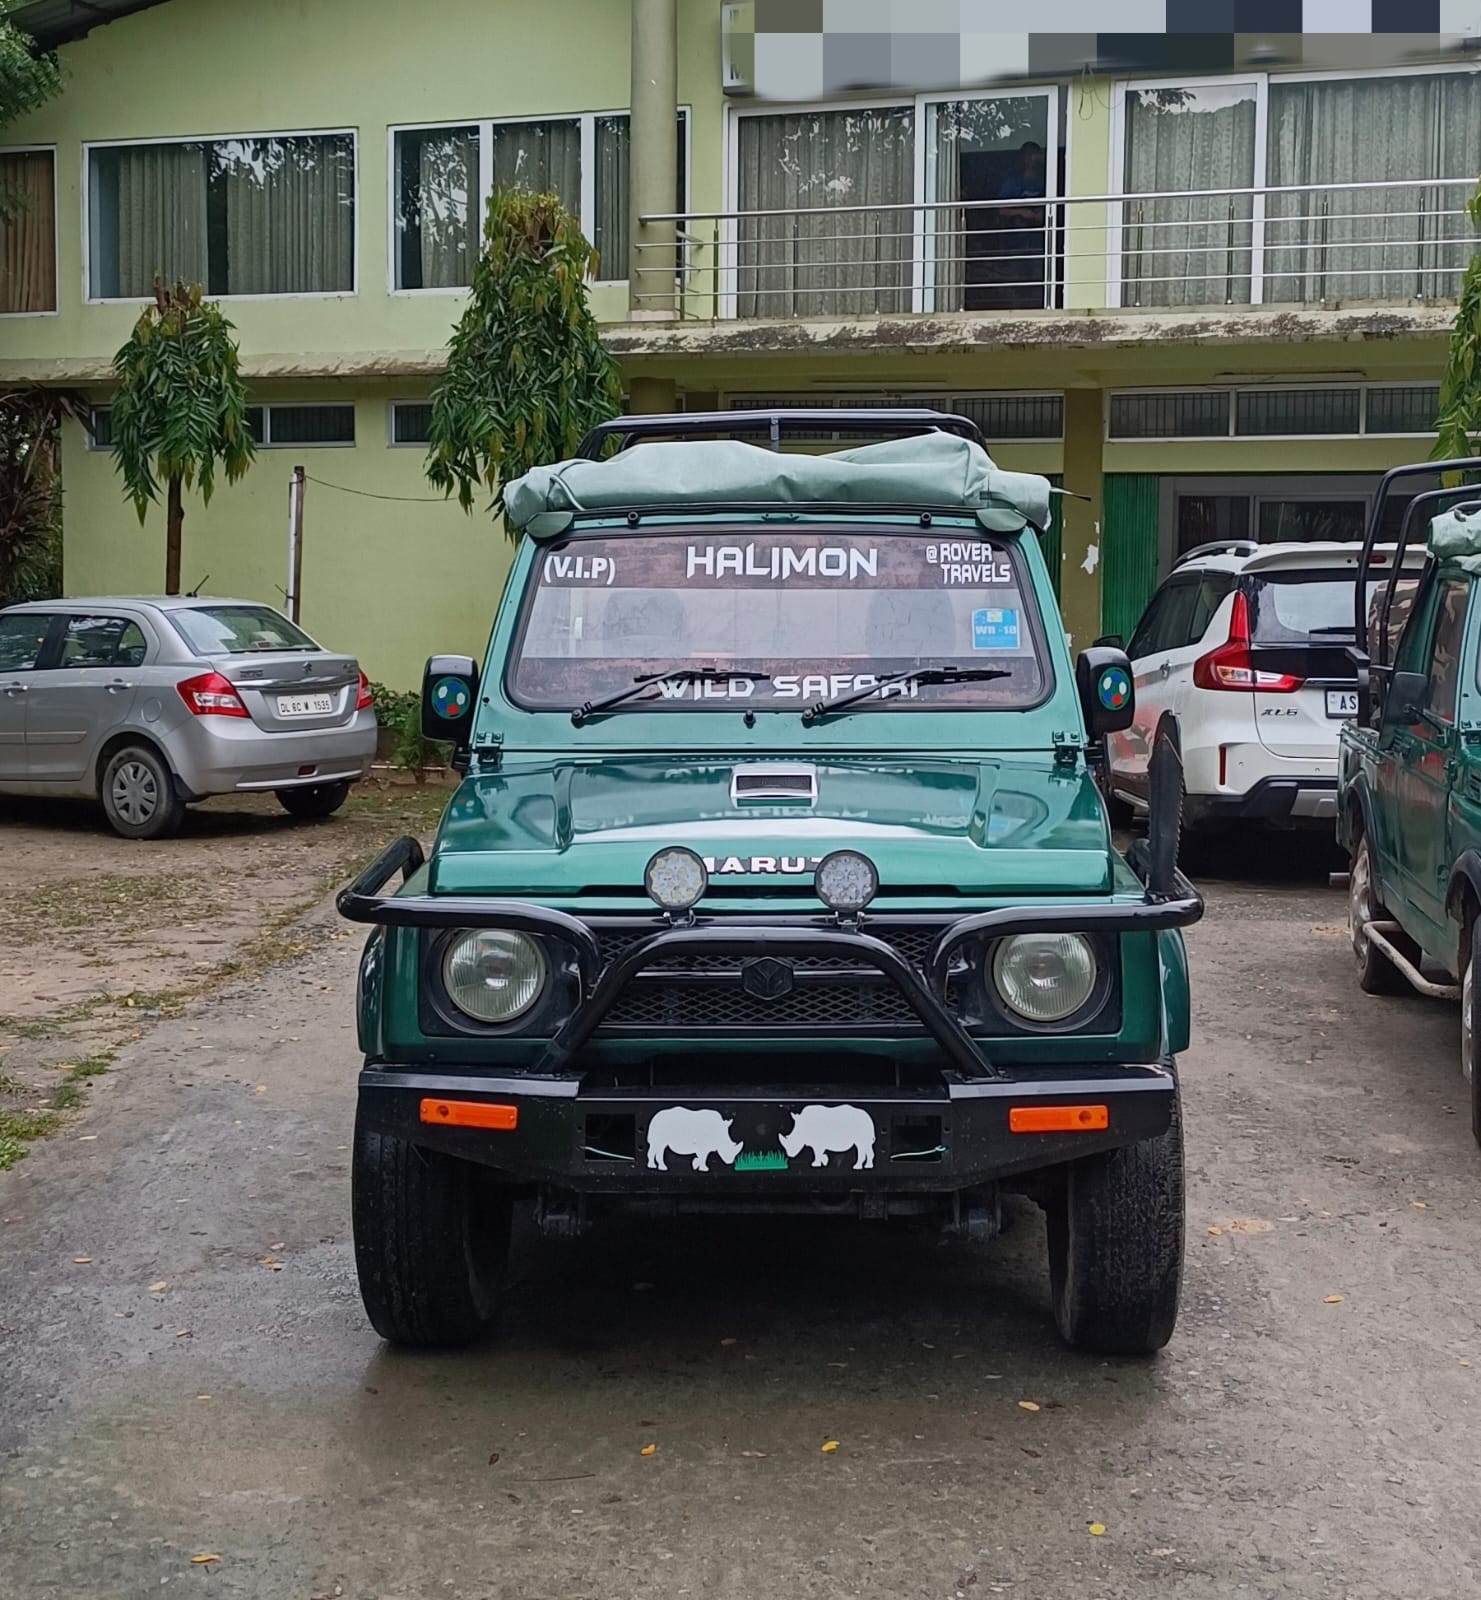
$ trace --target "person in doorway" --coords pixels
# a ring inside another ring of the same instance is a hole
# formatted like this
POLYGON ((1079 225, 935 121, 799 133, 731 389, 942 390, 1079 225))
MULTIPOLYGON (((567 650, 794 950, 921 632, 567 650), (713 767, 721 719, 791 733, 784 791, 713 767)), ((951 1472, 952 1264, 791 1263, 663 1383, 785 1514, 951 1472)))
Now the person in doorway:
MULTIPOLYGON (((996 206, 993 226, 997 229, 995 254, 1002 258, 998 304, 1006 308, 1044 308, 1045 209, 1042 205, 996 206)), ((1019 172, 1007 176, 1000 182, 996 198, 1000 201, 1044 199, 1046 192, 1046 155, 1043 145, 1030 139, 1021 144, 1019 172)))

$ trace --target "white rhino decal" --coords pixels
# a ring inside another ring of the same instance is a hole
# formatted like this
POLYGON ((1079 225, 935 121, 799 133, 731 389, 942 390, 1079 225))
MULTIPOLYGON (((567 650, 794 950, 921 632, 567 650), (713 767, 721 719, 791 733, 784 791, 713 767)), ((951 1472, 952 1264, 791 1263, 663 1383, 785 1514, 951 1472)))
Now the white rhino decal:
POLYGON ((670 1107, 656 1113, 651 1119, 648 1130, 648 1168, 667 1172, 665 1158, 668 1153, 693 1156, 694 1171, 706 1171, 710 1154, 718 1154, 726 1165, 733 1165, 743 1146, 730 1137, 729 1130, 734 1119, 723 1119, 718 1111, 710 1109, 694 1110, 683 1107, 670 1107))
POLYGON ((781 1135, 781 1146, 789 1158, 795 1157, 804 1147, 813 1151, 813 1168, 827 1166, 829 1152, 856 1151, 854 1170, 873 1168, 876 1133, 874 1122, 868 1113, 851 1105, 834 1106, 810 1105, 795 1113, 792 1131, 781 1135))

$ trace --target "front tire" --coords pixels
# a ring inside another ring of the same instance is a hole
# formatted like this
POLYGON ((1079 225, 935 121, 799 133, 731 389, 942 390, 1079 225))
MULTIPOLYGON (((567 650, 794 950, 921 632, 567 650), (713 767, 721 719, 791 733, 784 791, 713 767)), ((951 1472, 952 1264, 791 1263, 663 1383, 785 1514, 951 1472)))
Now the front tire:
POLYGON ((99 793, 105 814, 115 832, 126 839, 151 840, 173 836, 181 827, 186 807, 176 788, 174 778, 163 758, 151 746, 136 744, 122 747, 106 763, 99 793))
POLYGON ((1175 1087, 1169 1128, 1162 1134, 1119 1149, 1082 1158, 1069 1165, 1062 1192, 1047 1209, 1052 1301, 1056 1323, 1067 1344, 1086 1352, 1114 1356, 1150 1356, 1167 1344, 1176 1323, 1184 1252, 1184 1176, 1179 1093, 1175 1087))
POLYGON ((1398 995, 1409 991, 1408 982, 1387 956, 1374 945, 1363 930, 1368 922, 1388 919, 1376 896, 1369 843, 1364 833, 1359 835, 1353 849, 1349 872, 1348 915, 1349 936, 1357 963, 1360 988, 1367 993, 1377 995, 1398 995))
POLYGON ((290 815, 301 820, 323 819, 332 815, 342 807, 350 793, 350 784, 347 780, 328 783, 280 789, 274 792, 280 804, 290 815))
POLYGON ((357 1272, 364 1308, 376 1332, 392 1344, 420 1348, 464 1346, 488 1335, 502 1300, 513 1203, 476 1165, 368 1128, 357 1121, 352 1166, 352 1215, 357 1272))
POLYGON ((1481 1146, 1481 1064, 1476 1056, 1481 1043, 1481 985, 1477 980, 1481 973, 1481 915, 1473 916, 1468 933, 1468 955, 1462 980, 1461 1017, 1461 1063, 1470 1098, 1473 1138, 1481 1146))

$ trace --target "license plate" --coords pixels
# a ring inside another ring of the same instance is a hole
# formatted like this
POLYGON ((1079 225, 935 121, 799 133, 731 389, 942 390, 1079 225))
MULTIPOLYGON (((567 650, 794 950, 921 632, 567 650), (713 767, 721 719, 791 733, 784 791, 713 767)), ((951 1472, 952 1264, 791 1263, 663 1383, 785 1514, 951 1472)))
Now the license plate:
POLYGON ((1358 695, 1356 691, 1343 691, 1327 690, 1326 695, 1326 715, 1330 718, 1352 718, 1358 714, 1358 695))
POLYGON ((307 695, 278 695, 277 700, 278 715, 285 718, 331 715, 334 709, 334 697, 328 693, 307 695))

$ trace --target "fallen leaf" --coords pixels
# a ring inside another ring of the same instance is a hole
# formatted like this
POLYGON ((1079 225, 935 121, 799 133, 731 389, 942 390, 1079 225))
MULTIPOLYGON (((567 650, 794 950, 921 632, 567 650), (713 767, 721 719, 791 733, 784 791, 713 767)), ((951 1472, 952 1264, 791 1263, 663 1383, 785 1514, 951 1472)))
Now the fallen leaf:
POLYGON ((846 1369, 848 1366, 848 1362, 832 1362, 828 1363, 829 1368, 846 1369))
POLYGON ((1462 1359, 1458 1361, 1458 1365, 1463 1368, 1469 1368, 1471 1364, 1468 1360, 1462 1359))
POLYGON ((212 1397, 208 1394, 199 1394, 195 1397, 197 1401, 209 1401, 212 1397))
POLYGON ((1333 1305, 1343 1303, 1344 1297, 1341 1295, 1334 1294, 1324 1297, 1324 1304, 1333 1305))
POLYGON ((766 1459, 768 1453, 764 1452, 746 1450, 739 1453, 743 1458, 750 1459, 766 1459))
POLYGON ((149 1292, 154 1293, 163 1293, 168 1287, 168 1283, 164 1280, 159 1280, 149 1285, 149 1292))
POLYGON ((496 1451, 490 1454, 488 1458, 488 1465, 491 1466, 497 1464, 500 1459, 500 1453, 496 1451))
POLYGON ((1253 1218, 1246 1218, 1233 1220, 1229 1225, 1231 1233, 1242 1234, 1263 1234, 1273 1231, 1273 1225, 1269 1220, 1253 1218))
POLYGON ((268 1087, 264 1084, 260 1084, 255 1087, 255 1092, 259 1094, 265 1093, 268 1087))
POLYGON ((1416 1200, 1411 1202, 1412 1207, 1416 1209, 1427 1209, 1427 1203, 1425 1202, 1416 1200))
MULTIPOLYGON (((195 1565, 205 1565, 220 1562, 221 1558, 218 1554, 212 1553, 205 1553, 192 1556, 190 1561, 195 1565)), ((132 1000, 128 1003, 132 1004, 132 1000)))
POLYGON ((1104 1535, 1106 1531, 1105 1525, 1098 1522, 1092 1522, 1087 1525, 1087 1531, 1090 1535, 1098 1537, 1104 1535))
POLYGON ((187 1338, 191 1337, 191 1330, 180 1330, 176 1332, 175 1337, 179 1339, 187 1338))
POLYGON ((733 1337, 726 1337, 719 1340, 721 1347, 728 1347, 733 1346, 737 1343, 737 1339, 733 1337))
POLYGON ((84 1256, 74 1258, 74 1264, 84 1265, 92 1263, 92 1258, 84 1256))
POLYGON ((836 1453, 839 1447, 838 1441, 829 1439, 820 1446, 821 1453, 836 1453))
POLYGON ((657 1453, 657 1444, 650 1442, 642 1447, 639 1452, 641 1456, 650 1457, 657 1453))
POLYGON ((1209 1236, 1217 1237, 1222 1236, 1223 1230, 1217 1226, 1210 1226, 1206 1231, 1209 1236))
POLYGON ((1041 1408, 1039 1404, 1031 1400, 1019 1400, 1017 1403, 1018 1407, 1029 1412, 1039 1412, 1041 1408))

